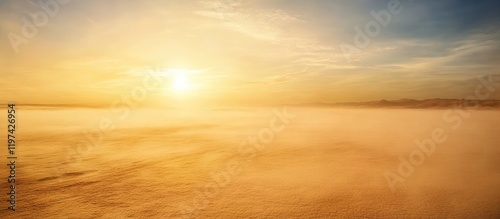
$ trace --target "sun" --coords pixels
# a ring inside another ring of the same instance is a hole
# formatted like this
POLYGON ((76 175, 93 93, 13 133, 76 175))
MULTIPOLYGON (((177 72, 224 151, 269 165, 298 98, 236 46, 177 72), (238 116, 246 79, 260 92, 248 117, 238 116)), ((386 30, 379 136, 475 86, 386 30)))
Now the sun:
POLYGON ((183 91, 188 89, 188 83, 185 76, 183 75, 177 75, 179 76, 175 76, 172 86, 173 90, 178 91, 183 91))
POLYGON ((198 90, 204 87, 202 82, 203 82, 201 74, 204 74, 205 69, 200 69, 178 68, 169 68, 162 71, 162 77, 167 78, 167 83, 163 87, 166 95, 170 95, 174 94, 174 96, 185 97, 191 96, 196 94, 198 90))
POLYGON ((183 93, 193 89, 193 84, 190 83, 189 77, 190 77, 191 70, 183 69, 170 69, 172 70, 168 70, 169 75, 171 78, 171 83, 169 87, 170 89, 171 90, 177 93, 183 93))

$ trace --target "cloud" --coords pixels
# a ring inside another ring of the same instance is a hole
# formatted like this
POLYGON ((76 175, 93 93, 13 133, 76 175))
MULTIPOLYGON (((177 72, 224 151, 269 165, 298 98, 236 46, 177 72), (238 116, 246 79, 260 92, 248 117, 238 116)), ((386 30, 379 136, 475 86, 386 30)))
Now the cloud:
POLYGON ((205 6, 204 10, 195 11, 196 14, 210 18, 217 19, 221 21, 220 25, 224 27, 258 39, 269 40, 278 40, 280 36, 286 33, 289 26, 301 21, 299 19, 280 9, 265 9, 248 7, 244 7, 242 1, 229 1, 216 0, 212 1, 202 1, 201 3, 205 6))
MULTIPOLYGON (((490 72, 498 74, 497 60, 500 54, 500 33, 498 29, 500 13, 496 12, 498 1, 483 0, 472 2, 463 0, 423 1, 404 1, 404 11, 393 16, 390 24, 358 55, 354 55, 351 63, 347 62, 338 45, 342 42, 352 42, 356 25, 362 27, 373 18, 370 12, 386 9, 388 1, 355 0, 344 2, 323 0, 301 1, 253 1, 231 0, 175 1, 158 0, 125 2, 116 0, 100 1, 75 1, 60 8, 60 14, 45 27, 41 28, 38 35, 25 46, 22 53, 14 57, 8 39, 0 43, 1 74, 9 75, 9 83, 4 83, 4 90, 20 87, 29 78, 29 86, 49 90, 60 89, 59 82, 71 84, 71 88, 99 90, 131 83, 132 74, 121 74, 142 66, 163 65, 169 68, 184 67, 191 69, 208 69, 205 74, 196 75, 196 80, 205 84, 207 91, 219 92, 221 96, 233 91, 246 92, 254 98, 273 99, 269 93, 289 91, 288 98, 298 94, 314 103, 318 98, 347 99, 354 93, 358 96, 388 98, 382 95, 428 95, 433 98, 442 94, 459 95, 476 75, 490 72)), ((28 1, 0 0, 0 34, 4 36, 10 31, 20 31, 20 18, 41 9, 28 1)), ((22 96, 30 96, 27 89, 22 96)), ((235 99, 239 98, 237 94, 230 94, 235 99)))

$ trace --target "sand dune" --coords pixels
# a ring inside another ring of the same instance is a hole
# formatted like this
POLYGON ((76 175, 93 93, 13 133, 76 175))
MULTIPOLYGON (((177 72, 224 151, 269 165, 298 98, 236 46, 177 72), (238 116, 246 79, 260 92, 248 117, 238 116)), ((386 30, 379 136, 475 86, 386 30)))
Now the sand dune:
MULTIPOLYGON (((499 168, 500 142, 500 111, 475 110, 454 130, 455 122, 443 120, 444 110, 350 109, 304 108, 293 107, 287 110, 295 116, 283 130, 275 133, 273 139, 254 150, 240 148, 241 143, 268 127, 275 115, 271 108, 251 108, 244 110, 204 111, 134 110, 125 121, 105 109, 19 110, 18 209, 14 215, 1 210, 1 218, 183 218, 187 217, 202 218, 397 218, 500 218, 500 172, 499 168), (446 141, 437 145, 435 151, 402 182, 396 184, 394 193, 383 176, 386 171, 397 174, 401 156, 406 159, 417 147, 413 141, 431 138, 435 128, 442 128, 447 137, 446 141), (66 159, 84 137, 82 130, 92 133, 101 118, 111 118, 117 129, 103 133, 103 140, 90 148, 80 148, 81 159, 66 159), (237 164, 233 174, 228 172, 228 163, 237 164)), ((6 173, 6 166, 2 165, 1 172, 6 173)), ((7 202, 3 202, 2 207, 7 208, 7 202)))

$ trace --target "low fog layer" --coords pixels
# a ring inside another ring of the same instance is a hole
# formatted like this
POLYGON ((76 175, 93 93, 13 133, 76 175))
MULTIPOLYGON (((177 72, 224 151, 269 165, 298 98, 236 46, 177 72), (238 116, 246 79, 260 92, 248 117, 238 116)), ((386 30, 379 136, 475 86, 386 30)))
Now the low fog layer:
MULTIPOLYGON (((447 110, 291 108, 285 111, 281 108, 250 108, 235 110, 192 111, 154 110, 134 110, 128 113, 103 109, 18 110, 18 212, 6 216, 20 218, 87 218, 91 217, 114 218, 180 218, 187 217, 210 218, 314 218, 393 217, 410 218, 433 217, 445 218, 456 217, 489 218, 499 217, 500 195, 500 163, 498 158, 500 154, 500 111, 473 111, 447 110), (426 152, 414 142, 424 142, 430 139, 436 146, 426 152), (96 132, 99 126, 115 128, 101 133, 96 132), (415 159, 423 153, 423 161, 415 159)), ((1 172, 7 173, 6 165, 2 165, 1 172)), ((2 207, 8 208, 5 201, 2 207)))

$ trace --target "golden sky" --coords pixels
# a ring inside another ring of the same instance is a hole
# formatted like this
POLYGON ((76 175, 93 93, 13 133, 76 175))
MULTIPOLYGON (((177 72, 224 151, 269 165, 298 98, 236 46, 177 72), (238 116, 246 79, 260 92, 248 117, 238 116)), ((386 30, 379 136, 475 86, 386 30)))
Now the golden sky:
MULTIPOLYGON (((402 1, 390 7, 389 1, 355 1, 213 0, 190 1, 180 0, 152 1, 87 0, 60 1, 48 6, 38 5, 30 1, 0 0, 0 75, 0 102, 10 102, 46 104, 79 104, 106 105, 142 86, 145 77, 161 77, 161 85, 148 88, 144 105, 171 105, 183 102, 210 104, 282 104, 412 98, 462 98, 474 92, 478 75, 493 74, 496 81, 500 79, 498 65, 500 32, 497 28, 500 20, 494 9, 497 4, 494 0, 477 3, 462 1, 402 1), (356 45, 357 30, 365 31, 366 25, 378 22, 379 32, 369 39, 370 43, 365 46, 356 45), (383 9, 391 13, 390 21, 383 26, 371 12, 380 13, 383 9), (358 49, 347 59, 342 45, 351 45, 358 49), (24 30, 26 20, 38 24, 35 33, 24 30)), ((500 98, 496 92, 491 98, 500 98)))

